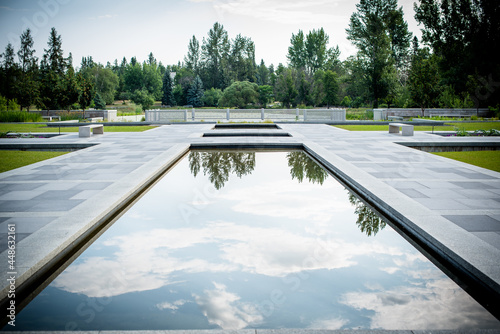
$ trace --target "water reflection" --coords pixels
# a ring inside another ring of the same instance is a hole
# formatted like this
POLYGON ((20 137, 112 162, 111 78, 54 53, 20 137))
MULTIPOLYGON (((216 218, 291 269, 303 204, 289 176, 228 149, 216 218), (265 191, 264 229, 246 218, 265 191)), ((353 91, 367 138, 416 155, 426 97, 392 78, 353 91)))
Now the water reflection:
POLYGON ((360 228, 361 232, 365 233, 369 236, 375 236, 379 231, 383 230, 386 226, 386 222, 352 193, 349 192, 349 201, 355 208, 355 212, 358 216, 356 223, 356 225, 360 228))
POLYGON ((308 156, 305 153, 297 151, 298 152, 291 152, 287 154, 288 166, 291 168, 290 173, 292 179, 296 179, 300 182, 302 182, 305 176, 309 182, 316 183, 322 185, 329 174, 319 165, 308 156))
MULTIPOLYGON (((240 178, 245 175, 251 174, 255 168, 255 152, 231 152, 211 151, 205 152, 191 151, 188 158, 191 172, 196 177, 203 167, 203 175, 208 175, 210 181, 218 191, 221 189, 229 179, 229 175, 233 173, 240 178)), ((291 177, 297 180, 301 183, 305 179, 314 184, 322 185, 328 176, 327 172, 304 152, 296 151, 287 153, 286 157, 291 177)), ((384 221, 374 212, 353 194, 349 192, 348 197, 350 202, 355 208, 355 213, 358 217, 356 223, 360 230, 370 236, 374 236, 387 225, 384 221)))
POLYGON ((349 329, 356 328, 419 329, 495 328, 497 321, 389 226, 375 219, 365 206, 350 195, 348 200, 343 186, 315 169, 298 154, 253 152, 192 152, 187 159, 181 161, 93 244, 23 311, 17 317, 16 330, 63 330, 68 323, 75 324, 71 329, 90 330, 104 329, 125 330, 287 328, 349 329), (199 211, 186 222, 178 210, 188 202, 199 211), (227 182, 232 175, 243 176, 236 187, 227 182), (203 194, 205 202, 194 201, 209 185, 211 189, 203 194), (208 177, 192 177, 202 172, 208 177), (212 191, 225 186, 224 191, 212 191))
POLYGON ((229 179, 230 174, 233 173, 240 178, 245 175, 252 173, 255 167, 255 152, 225 152, 217 151, 205 152, 191 151, 189 155, 189 164, 192 174, 196 177, 202 167, 204 175, 208 175, 210 181, 218 191, 220 190, 229 179))

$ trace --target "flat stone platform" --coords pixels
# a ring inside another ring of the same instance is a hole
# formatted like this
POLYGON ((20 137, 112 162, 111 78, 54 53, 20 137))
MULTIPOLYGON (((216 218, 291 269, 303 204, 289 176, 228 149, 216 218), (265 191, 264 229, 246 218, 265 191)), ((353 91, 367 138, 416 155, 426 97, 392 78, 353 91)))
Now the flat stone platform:
POLYGON ((96 144, 90 147, 52 159, 0 174, 0 300, 7 301, 9 275, 7 244, 8 224, 14 224, 16 231, 16 259, 15 266, 16 286, 21 287, 38 279, 45 279, 41 273, 56 262, 79 242, 94 233, 128 203, 132 201, 191 148, 301 148, 317 159, 379 212, 401 224, 401 229, 415 236, 419 247, 448 261, 467 274, 466 286, 480 283, 479 293, 490 305, 490 310, 500 310, 500 173, 440 157, 399 144, 425 143, 500 142, 499 137, 442 137, 419 131, 410 137, 381 132, 352 132, 322 124, 279 124, 278 136, 269 135, 274 130, 265 130, 263 136, 258 136, 258 131, 249 129, 253 136, 245 136, 239 129, 236 136, 202 136, 213 131, 214 124, 182 125, 164 125, 142 133, 107 133, 79 139, 77 132, 44 139, 0 139, 0 144, 38 144, 51 145, 96 144))

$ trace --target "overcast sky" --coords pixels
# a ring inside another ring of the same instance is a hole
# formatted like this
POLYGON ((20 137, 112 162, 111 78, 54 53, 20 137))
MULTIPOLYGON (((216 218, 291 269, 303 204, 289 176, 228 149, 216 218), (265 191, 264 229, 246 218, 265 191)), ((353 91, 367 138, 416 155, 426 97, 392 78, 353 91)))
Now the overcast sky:
MULTIPOLYGON (((96 62, 119 61, 125 56, 128 60, 135 55, 139 61, 145 60, 150 52, 165 65, 172 64, 182 61, 187 52, 188 43, 193 35, 201 42, 215 22, 221 22, 232 39, 238 34, 249 37, 255 42, 257 63, 263 58, 267 65, 287 62, 286 57, 291 35, 301 29, 305 32, 323 27, 330 38, 330 47, 339 45, 342 60, 357 51, 345 37, 351 14, 355 11, 358 0, 148 0, 137 1, 131 0, 112 1, 108 0, 0 0, 0 53, 4 52, 7 43, 11 41, 17 53, 19 46, 19 37, 26 28, 31 28, 38 57, 42 56, 51 28, 55 27, 62 38, 62 47, 66 57, 71 51, 74 61, 74 65, 78 67, 83 56, 92 56, 96 62)), ((413 0, 399 0, 399 5, 403 7, 410 31, 420 37, 420 30, 414 18, 413 0)))

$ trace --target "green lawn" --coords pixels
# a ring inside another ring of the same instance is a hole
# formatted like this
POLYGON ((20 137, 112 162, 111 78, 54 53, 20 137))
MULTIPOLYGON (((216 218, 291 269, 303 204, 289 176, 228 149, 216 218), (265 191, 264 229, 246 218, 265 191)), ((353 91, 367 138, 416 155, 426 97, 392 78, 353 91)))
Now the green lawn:
POLYGON ((59 156, 69 152, 61 152, 39 151, 10 151, 0 150, 0 172, 3 172, 41 161, 59 156))
POLYGON ((451 152, 434 152, 433 154, 441 156, 463 162, 495 171, 500 172, 500 151, 496 150, 497 151, 473 151, 451 152))
MULTIPOLYGON (((447 122, 445 126, 434 126, 434 131, 454 131, 454 127, 468 131, 481 130, 488 130, 495 129, 500 130, 500 122, 479 122, 475 123, 447 122)), ((345 129, 351 131, 388 131, 388 125, 335 125, 335 127, 345 129)), ((414 129, 416 131, 432 131, 432 126, 415 126, 414 129)))
MULTIPOLYGON (((42 124, 18 123, 0 123, 0 132, 17 132, 21 133, 52 132, 59 132, 59 127, 47 127, 42 124)), ((155 128, 155 126, 104 126, 104 132, 141 132, 155 128)), ((61 127, 60 130, 62 132, 78 132, 78 127, 61 127)))

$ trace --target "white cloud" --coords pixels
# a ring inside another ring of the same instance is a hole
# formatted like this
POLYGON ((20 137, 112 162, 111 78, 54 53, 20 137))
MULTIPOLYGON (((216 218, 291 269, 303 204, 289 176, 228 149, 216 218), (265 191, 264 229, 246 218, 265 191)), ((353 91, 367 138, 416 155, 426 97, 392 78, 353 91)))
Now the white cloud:
MULTIPOLYGON (((394 263, 401 263, 401 267, 394 272, 402 272, 409 279, 406 286, 398 286, 388 289, 376 284, 365 283, 368 291, 347 292, 341 296, 339 302, 359 310, 367 310, 372 312, 370 328, 375 329, 383 328, 387 330, 422 329, 458 329, 489 328, 498 324, 497 320, 483 309, 477 302, 451 280, 447 278, 440 272, 427 266, 423 267, 416 262, 426 263, 427 261, 419 252, 392 259, 394 263)), ((386 273, 392 271, 385 268, 386 273)))
POLYGON ((218 325, 223 329, 230 329, 234 330, 239 329, 262 322, 263 318, 256 308, 251 304, 240 302, 240 297, 233 293, 227 291, 227 286, 213 282, 215 289, 211 290, 205 290, 202 296, 194 294, 193 297, 210 323, 218 325))
POLYGON ((155 306, 160 310, 164 310, 166 309, 170 310, 175 311, 181 306, 188 302, 187 300, 181 299, 182 300, 177 300, 172 303, 166 302, 160 303, 155 306))
POLYGON ((343 319, 339 317, 334 317, 336 318, 328 319, 317 319, 312 322, 312 323, 307 327, 311 329, 330 330, 336 330, 340 329, 349 323, 348 319, 343 319))
POLYGON ((319 24, 336 20, 339 16, 329 13, 339 13, 335 9, 340 1, 323 0, 310 2, 301 0, 250 0, 242 1, 220 0, 214 0, 212 5, 222 18, 225 13, 250 17, 256 19, 275 22, 282 24, 290 24, 294 25, 298 24, 311 23, 319 24))
POLYGON ((103 245, 118 248, 109 258, 97 257, 90 257, 81 263, 75 263, 60 275, 54 282, 55 286, 70 292, 84 294, 90 297, 108 297, 130 292, 156 289, 166 285, 173 284, 171 276, 175 272, 199 273, 204 272, 227 272, 240 271, 278 277, 305 270, 342 268, 356 265, 355 257, 360 255, 375 254, 402 255, 396 247, 385 247, 376 242, 364 243, 349 243, 336 238, 320 238, 295 233, 279 228, 262 228, 224 222, 211 222, 205 228, 157 229, 126 236, 117 236, 103 242, 103 245), (209 261, 203 258, 203 244, 214 244, 218 249, 218 259, 209 261), (176 256, 176 250, 192 250, 197 247, 201 247, 186 258, 176 256))
POLYGON ((304 182, 301 184, 296 184, 285 181, 268 182, 263 185, 250 186, 243 189, 232 189, 220 195, 221 198, 231 200, 238 199, 238 203, 232 206, 231 209, 237 212, 274 217, 304 220, 308 222, 308 226, 312 224, 321 225, 326 223, 332 219, 334 215, 340 212, 352 212, 353 208, 346 200, 347 195, 340 186, 336 186, 341 190, 341 198, 330 197, 334 186, 334 182, 327 182, 322 186, 304 182), (320 195, 324 192, 324 196, 320 195))

